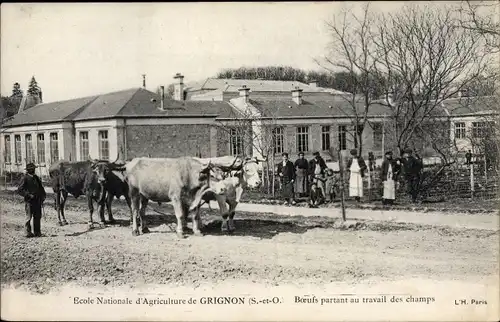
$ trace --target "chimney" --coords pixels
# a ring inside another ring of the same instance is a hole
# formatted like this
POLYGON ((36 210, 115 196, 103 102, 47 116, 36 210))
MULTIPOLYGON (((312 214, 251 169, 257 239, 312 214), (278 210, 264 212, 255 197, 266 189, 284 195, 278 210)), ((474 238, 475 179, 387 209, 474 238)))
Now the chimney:
POLYGON ((174 84, 174 99, 179 101, 183 101, 184 99, 184 85, 183 80, 184 76, 182 74, 178 73, 177 72, 173 79, 178 79, 178 82, 174 84))
POLYGON ((142 86, 145 90, 146 87, 146 75, 144 74, 142 74, 143 81, 142 86))
POLYGON ((244 97, 245 103, 248 103, 249 97, 249 93, 250 89, 245 86, 247 85, 241 85, 243 86, 239 89, 240 97, 244 97))
POLYGON ((309 86, 312 87, 317 87, 317 81, 316 80, 312 80, 309 82, 309 86))
POLYGON ((160 97, 161 103, 160 108, 161 110, 165 110, 164 105, 164 95, 165 97, 164 91, 164 87, 162 84, 160 87, 160 91, 161 99, 160 97))
POLYGON ((294 90, 290 91, 292 92, 292 98, 294 102, 298 105, 301 105, 302 103, 302 91, 304 91, 297 86, 296 86, 294 90))

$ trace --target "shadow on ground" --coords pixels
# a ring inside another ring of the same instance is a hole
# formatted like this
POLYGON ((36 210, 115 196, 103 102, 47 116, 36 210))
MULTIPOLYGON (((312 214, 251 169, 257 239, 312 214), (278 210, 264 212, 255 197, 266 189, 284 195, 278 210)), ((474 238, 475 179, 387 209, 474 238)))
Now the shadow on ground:
POLYGON ((304 225, 299 225, 293 222, 283 222, 271 220, 263 220, 257 219, 255 220, 245 219, 235 220, 235 224, 236 230, 229 234, 221 232, 221 220, 214 220, 206 224, 203 229, 203 233, 207 235, 225 235, 244 236, 248 236, 266 239, 270 239, 281 233, 287 233, 302 234, 312 228, 321 227, 321 225, 308 226, 304 225))

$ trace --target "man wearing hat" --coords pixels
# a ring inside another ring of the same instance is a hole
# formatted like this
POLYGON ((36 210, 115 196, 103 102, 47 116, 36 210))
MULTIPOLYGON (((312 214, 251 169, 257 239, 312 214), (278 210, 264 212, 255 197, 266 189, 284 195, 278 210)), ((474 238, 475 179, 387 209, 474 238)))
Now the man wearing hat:
POLYGON ((417 202, 417 198, 419 190, 420 178, 420 174, 423 166, 420 160, 414 157, 412 154, 413 151, 408 148, 403 151, 403 156, 402 160, 403 170, 407 185, 407 192, 411 197, 413 203, 417 202))
POLYGON ((359 202, 363 196, 363 179, 365 172, 367 168, 366 164, 363 158, 360 155, 359 157, 356 149, 352 149, 350 152, 351 156, 352 156, 347 163, 347 168, 350 172, 349 185, 349 196, 355 198, 355 200, 359 202))
POLYGON ((285 200, 285 204, 291 203, 292 205, 296 204, 294 197, 294 184, 295 176, 294 165, 290 160, 289 162, 288 153, 282 153, 283 161, 278 164, 277 171, 278 174, 281 179, 282 196, 285 200))
POLYGON ((42 204, 46 197, 46 192, 39 177, 35 173, 36 166, 32 163, 28 163, 25 169, 26 173, 23 177, 17 190, 18 194, 24 197, 26 216, 25 221, 26 237, 41 237, 41 231, 42 204), (33 233, 31 230, 31 219, 33 219, 33 233))
POLYGON ((295 174, 296 172, 295 181, 295 193, 298 198, 304 195, 307 195, 308 191, 308 161, 304 157, 303 151, 298 153, 299 158, 295 162, 294 167, 295 165, 295 174))
POLYGON ((395 194, 397 177, 399 172, 399 165, 397 161, 393 159, 392 155, 393 155, 392 151, 387 151, 385 154, 385 158, 382 164, 380 173, 383 186, 383 205, 392 205, 395 199, 395 194))

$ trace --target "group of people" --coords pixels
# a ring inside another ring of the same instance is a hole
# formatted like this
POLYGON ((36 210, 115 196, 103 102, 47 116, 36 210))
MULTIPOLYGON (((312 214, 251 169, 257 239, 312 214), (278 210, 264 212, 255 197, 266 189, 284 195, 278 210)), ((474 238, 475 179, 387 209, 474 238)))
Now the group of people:
MULTIPOLYGON (((314 152, 314 158, 309 161, 304 158, 304 153, 300 152, 297 159, 293 164, 289 159, 288 153, 282 153, 283 160, 278 166, 278 174, 281 180, 282 196, 285 200, 285 204, 296 204, 297 199, 303 197, 309 198, 310 206, 315 207, 325 202, 328 196, 331 202, 333 202, 340 184, 340 178, 332 169, 328 168, 325 161, 318 152, 314 152)), ((396 190, 399 176, 402 172, 407 185, 407 191, 413 202, 417 202, 421 172, 423 166, 419 157, 413 157, 411 149, 404 149, 402 158, 394 159, 391 151, 387 151, 380 170, 380 177, 383 187, 383 205, 392 205, 396 197, 396 190)), ((26 173, 23 177, 16 192, 24 198, 26 215, 25 224, 26 237, 41 237, 41 229, 42 206, 47 194, 40 179, 35 173, 36 166, 32 163, 26 165, 26 173), (33 219, 33 231, 31 224, 33 219)), ((351 156, 347 163, 347 170, 349 174, 349 196, 360 202, 363 195, 363 180, 368 168, 363 158, 358 154, 357 149, 350 150, 351 156)))
MULTIPOLYGON (((333 202, 340 183, 339 175, 329 168, 319 152, 314 152, 314 158, 309 161, 304 158, 304 153, 300 152, 295 162, 290 161, 288 153, 282 153, 283 161, 277 166, 277 173, 280 178, 282 196, 286 204, 295 205, 300 197, 308 197, 310 206, 315 207, 325 202, 328 198, 333 202)), ((419 157, 414 157, 412 149, 405 149, 401 158, 394 159, 392 151, 386 152, 379 172, 383 190, 382 201, 384 205, 390 205, 394 203, 399 176, 402 173, 406 182, 407 190, 413 202, 417 202, 421 173, 423 166, 419 157)), ((349 196, 359 203, 363 197, 363 182, 368 170, 368 166, 355 148, 350 151, 351 156, 347 163, 347 167, 349 183, 349 196)), ((370 170, 374 170, 370 162, 370 170)))

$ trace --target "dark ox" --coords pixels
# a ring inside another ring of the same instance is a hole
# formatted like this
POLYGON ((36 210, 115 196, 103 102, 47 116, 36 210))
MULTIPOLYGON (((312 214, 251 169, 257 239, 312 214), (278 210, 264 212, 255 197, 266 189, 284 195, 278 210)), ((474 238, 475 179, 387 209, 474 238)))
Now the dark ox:
POLYGON ((130 206, 130 201, 128 197, 128 186, 120 177, 118 170, 124 170, 124 164, 102 160, 97 160, 77 161, 71 162, 60 160, 51 165, 49 169, 50 182, 55 194, 55 205, 58 215, 59 226, 68 224, 64 215, 64 210, 68 195, 70 194, 77 198, 82 195, 86 195, 89 209, 89 227, 92 228, 94 223, 93 218, 94 207, 93 202, 97 201, 101 224, 105 224, 104 211, 104 204, 105 202, 108 210, 108 218, 110 223, 114 222, 111 210, 111 203, 114 196, 120 197, 123 194, 130 206))
MULTIPOLYGON (((173 206, 177 220, 177 226, 176 230, 178 237, 183 238, 183 221, 188 212, 196 208, 200 203, 204 193, 212 191, 217 194, 224 193, 223 186, 217 183, 223 179, 221 170, 208 163, 203 163, 190 157, 181 157, 179 158, 133 158, 126 166, 126 174, 131 202, 132 234, 136 236, 149 231, 143 218, 149 200, 156 202, 171 202, 173 206)), ((202 235, 197 226, 199 220, 198 216, 193 216, 193 234, 202 235)))
MULTIPOLYGON (((225 192, 224 194, 216 194, 212 192, 208 192, 203 196, 202 201, 207 204, 211 201, 217 201, 222 218, 221 232, 231 232, 235 230, 234 222, 235 210, 240 200, 245 188, 257 188, 261 183, 261 179, 258 172, 258 166, 259 162, 265 162, 265 160, 259 160, 257 157, 244 159, 240 157, 228 156, 214 158, 196 159, 201 162, 210 162, 221 169, 228 174, 222 182, 225 192)), ((196 208, 197 217, 200 218, 199 211, 202 204, 196 208)), ((201 220, 198 226, 201 227, 201 220)))

